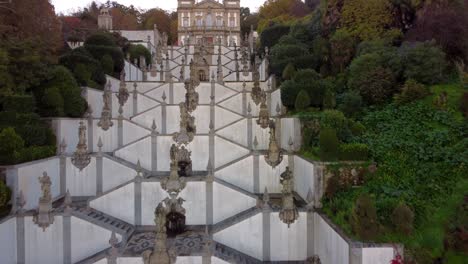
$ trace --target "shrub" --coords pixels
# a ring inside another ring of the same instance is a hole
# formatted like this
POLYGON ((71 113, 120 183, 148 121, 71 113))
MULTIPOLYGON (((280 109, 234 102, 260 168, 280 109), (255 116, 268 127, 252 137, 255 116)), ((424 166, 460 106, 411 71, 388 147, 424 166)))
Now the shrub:
MULTIPOLYGON (((105 85, 106 81, 106 77, 99 61, 93 58, 93 56, 83 47, 75 49, 61 57, 60 58, 60 64, 66 67, 75 74, 75 68, 82 63, 91 74, 91 80, 101 86, 105 85)), ((92 86, 88 83, 83 83, 83 77, 75 76, 81 86, 92 86)), ((101 87, 94 87, 97 88, 103 88, 101 87)))
POLYGON ((0 180, 0 208, 6 206, 10 200, 11 196, 11 191, 5 183, 4 181, 0 180))
POLYGON ((348 120, 348 126, 353 136, 360 136, 364 133, 366 129, 364 125, 360 122, 358 121, 348 120))
POLYGON ((60 117, 64 116, 64 101, 62 96, 58 87, 51 87, 47 89, 46 89, 43 96, 41 100, 41 106, 39 111, 43 117, 44 116, 60 117))
MULTIPOLYGON (((101 64, 103 69, 106 74, 111 75, 113 74, 114 67, 114 63, 111 56, 107 54, 102 57, 101 64)), ((91 75, 90 76, 91 78, 91 75)))
POLYGON ((350 143, 348 144, 342 144, 341 143, 339 152, 340 160, 349 161, 364 161, 368 160, 369 156, 369 148, 366 144, 354 143, 350 143))
POLYGON ((88 53, 92 54, 93 58, 99 61, 101 61, 104 55, 110 55, 114 63, 114 72, 116 73, 120 73, 124 68, 124 55, 122 50, 118 47, 101 46, 97 45, 89 45, 84 47, 90 52, 88 53))
POLYGON ((323 98, 323 88, 320 82, 320 77, 318 73, 310 69, 305 70, 301 70, 297 71, 292 80, 288 80, 282 83, 281 88, 281 96, 283 104, 288 107, 291 108, 295 106, 296 98, 300 91, 302 90, 306 91, 309 95, 312 107, 321 106, 323 98))
POLYGON ((418 82, 425 84, 434 84, 443 80, 443 76, 447 63, 445 59, 445 53, 432 43, 426 42, 424 43, 418 43, 414 46, 407 45, 403 46, 403 53, 404 77, 407 79, 413 79, 418 82))
POLYGON ((130 55, 130 59, 132 63, 134 60, 138 60, 139 64, 140 62, 140 58, 141 56, 145 57, 146 62, 146 66, 147 65, 151 64, 151 55, 150 51, 144 46, 142 45, 130 45, 129 51, 130 55))
POLYGON ((325 90, 325 92, 323 100, 323 108, 326 109, 334 109, 336 106, 336 99, 334 91, 331 89, 329 88, 325 90))
POLYGON ((410 79, 405 82, 405 83, 402 89, 401 93, 395 95, 394 97, 395 103, 400 104, 404 104, 413 102, 417 100, 422 99, 429 95, 429 89, 425 86, 415 81, 415 80, 410 79))
POLYGON ((4 111, 8 111, 20 113, 25 113, 34 112, 35 108, 35 104, 34 97, 30 95, 8 95, 10 96, 5 96, 3 99, 3 109, 4 111))
POLYGON ((22 138, 17 134, 13 128, 9 127, 4 129, 0 133, 0 146, 2 146, 0 149, 0 164, 5 165, 15 164, 20 157, 20 154, 24 147, 24 142, 22 138))
POLYGON ((84 45, 85 46, 91 45, 106 46, 113 46, 113 47, 117 46, 117 45, 112 35, 107 33, 97 33, 90 36, 85 40, 84 45))
POLYGON ((56 146, 30 146, 32 147, 24 148, 20 153, 18 162, 27 162, 35 160, 38 160, 54 156, 56 153, 56 146))
POLYGON ((295 105, 295 109, 298 111, 303 111, 307 109, 310 105, 311 102, 308 94, 305 90, 301 90, 297 96, 296 98, 295 105))
POLYGON ((359 93, 360 92, 354 91, 349 91, 341 95, 340 100, 342 102, 338 105, 338 109, 344 113, 347 117, 353 117, 361 111, 362 103, 362 98, 359 93))
POLYGON ((406 204, 402 203, 395 208, 391 216, 392 222, 397 232, 400 232, 406 235, 410 235, 412 233, 414 220, 414 214, 413 212, 406 204))
POLYGON ((371 240, 376 238, 379 232, 379 224, 377 220, 377 213, 376 208, 372 199, 368 194, 361 194, 358 198, 352 212, 351 223, 353 230, 361 239, 366 240, 371 240))
POLYGON ((329 178, 327 182, 327 186, 325 192, 325 197, 328 199, 332 199, 335 195, 340 189, 340 183, 339 176, 336 174, 333 175, 333 176, 329 178))
POLYGON ((468 117, 468 92, 464 92, 461 99, 460 104, 460 110, 465 117, 468 117))
POLYGON ((296 72, 293 64, 291 63, 289 63, 283 71, 282 76, 283 80, 289 80, 293 78, 296 72))
POLYGON ((85 64, 80 63, 78 64, 77 64, 73 71, 76 80, 80 86, 88 86, 89 83, 91 79, 92 75, 91 71, 89 70, 85 64))
POLYGON ((336 130, 331 128, 326 127, 322 127, 320 133, 319 138, 320 156, 322 160, 327 161, 331 161, 336 160, 338 156, 339 148, 340 143, 336 134, 336 130))

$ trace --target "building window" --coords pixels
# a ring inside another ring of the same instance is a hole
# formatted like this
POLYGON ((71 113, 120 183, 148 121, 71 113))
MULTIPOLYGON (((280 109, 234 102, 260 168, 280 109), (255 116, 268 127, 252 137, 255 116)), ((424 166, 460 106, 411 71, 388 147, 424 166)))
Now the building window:
POLYGON ((232 27, 236 27, 236 24, 235 17, 230 17, 229 20, 229 26, 232 27))
POLYGON ((202 21, 201 17, 197 17, 197 18, 196 22, 197 26, 201 27, 202 25, 202 21))
POLYGON ((183 20, 183 27, 189 27, 189 18, 188 17, 184 17, 183 20))
POLYGON ((222 21, 222 17, 221 16, 217 16, 216 19, 216 26, 221 27, 223 25, 222 21))

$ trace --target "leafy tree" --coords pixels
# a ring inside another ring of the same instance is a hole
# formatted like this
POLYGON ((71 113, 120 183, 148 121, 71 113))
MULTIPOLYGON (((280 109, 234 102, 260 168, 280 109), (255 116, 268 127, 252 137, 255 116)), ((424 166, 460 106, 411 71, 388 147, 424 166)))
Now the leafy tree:
POLYGON ((394 95, 394 99, 397 104, 404 104, 412 102, 423 98, 429 95, 429 89, 425 86, 415 81, 415 80, 410 79, 405 82, 405 83, 401 91, 401 93, 394 95))
POLYGON ((340 100, 339 98, 340 104, 339 102, 338 109, 341 111, 348 117, 353 117, 361 111, 362 105, 362 98, 359 93, 360 92, 351 90, 341 95, 340 100))
POLYGON ((386 67, 382 56, 376 53, 365 54, 352 61, 349 71, 348 87, 359 92, 366 103, 370 105, 383 103, 393 95, 396 90, 397 84, 396 75, 390 68, 386 67))
POLYGON ((154 29, 154 25, 157 25, 159 32, 168 32, 169 42, 172 43, 177 39, 177 34, 173 36, 171 28, 173 20, 168 12, 164 10, 157 8, 153 8, 141 14, 141 25, 143 29, 150 30, 154 29))
POLYGON ((116 28, 123 30, 137 30, 139 26, 138 20, 140 15, 139 11, 135 9, 133 5, 129 7, 124 6, 116 3, 117 2, 113 2, 113 6, 110 11, 113 18, 113 27, 116 28))
POLYGON ((11 198, 11 191, 5 183, 4 181, 0 181, 0 208, 6 206, 10 200, 11 198))
POLYGON ((283 36, 288 34, 290 30, 290 26, 277 24, 266 28, 261 32, 260 37, 261 48, 263 49, 266 47, 273 48, 278 42, 281 38, 283 36))
MULTIPOLYGON (((280 43, 272 48, 271 53, 271 71, 279 76, 281 76, 284 70, 288 64, 293 64, 297 70, 299 68, 297 64, 301 62, 300 58, 303 58, 309 55, 308 47, 304 44, 300 43, 288 36, 284 36, 286 37, 281 38, 280 43)), ((303 65, 309 67, 311 66, 303 65)))
POLYGON ((330 40, 331 49, 332 67, 338 71, 338 72, 342 72, 346 66, 350 63, 354 55, 355 51, 355 38, 351 33, 344 29, 340 29, 334 33, 330 40))
POLYGON ((301 90, 297 96, 296 98, 295 105, 295 109, 298 111, 302 111, 306 110, 309 106, 311 102, 309 95, 305 90, 301 90))
POLYGON ((408 79, 414 79, 414 80, 424 84, 435 84, 443 79, 443 74, 446 68, 445 53, 432 43, 426 42, 424 43, 417 43, 416 45, 412 46, 407 45, 403 46, 403 53, 404 77, 408 79))
POLYGON ((325 90, 323 101, 323 108, 326 109, 334 109, 336 106, 336 101, 335 92, 333 91, 334 90, 329 88, 325 90))
POLYGON ((70 71, 66 68, 62 66, 56 66, 51 71, 49 79, 38 88, 35 94, 36 98, 41 98, 39 106, 39 111, 42 115, 49 116, 60 116, 79 117, 83 115, 86 109, 86 101, 81 96, 81 90, 70 71))
MULTIPOLYGON (((114 63, 111 56, 108 54, 107 54, 103 56, 101 62, 103 69, 106 74, 112 75, 114 70, 114 63)), ((89 80, 91 79, 91 75, 90 73, 89 80)))
POLYGON ((401 204, 397 206, 394 210, 392 214, 392 222, 396 230, 406 235, 410 235, 413 231, 414 213, 406 204, 402 203, 401 204))
POLYGON ((5 165, 14 164, 19 157, 20 157, 20 153, 24 147, 24 142, 22 138, 17 134, 13 128, 9 127, 4 129, 0 132, 0 143, 2 147, 0 149, 0 164, 5 165))
POLYGON ((397 29, 388 29, 391 25, 393 21, 392 14, 392 6, 389 0, 348 0, 343 3, 341 22, 344 28, 348 30, 353 35, 362 40, 370 40, 377 39, 394 38, 395 34, 396 33, 391 31, 400 31, 397 29))
POLYGON ((340 142, 336 134, 336 130, 332 128, 326 127, 322 127, 320 131, 319 139, 320 155, 321 159, 325 161, 332 161, 337 159, 338 158, 340 142))
POLYGON ((253 28, 253 30, 257 30, 258 25, 259 21, 259 17, 258 13, 253 13, 245 17, 241 17, 241 34, 244 36, 250 33, 251 28, 253 28))
POLYGON ((105 33, 99 33, 89 36, 84 43, 84 49, 95 59, 102 62, 103 56, 107 55, 111 56, 114 63, 114 75, 118 76, 124 67, 124 55, 122 49, 117 45, 116 40, 111 34, 105 33))
POLYGON ((295 73, 296 72, 293 64, 291 63, 289 63, 283 71, 283 72, 282 76, 283 80, 289 80, 293 78, 295 73))
POLYGON ((375 207, 374 202, 368 194, 361 194, 356 201, 353 211, 351 221, 352 226, 355 233, 362 239, 367 240, 371 240, 376 238, 379 232, 379 224, 377 218, 377 211, 375 207))
POLYGON ((406 39, 410 41, 428 41, 435 40, 443 49, 450 59, 455 60, 464 60, 468 64, 468 15, 468 3, 461 1, 426 1, 423 7, 418 13, 415 25, 410 29, 406 35, 406 39))
POLYGON ((302 1, 298 0, 268 0, 260 7, 259 12, 259 24, 258 31, 262 33, 264 29, 268 27, 270 22, 274 21, 278 22, 282 24, 290 22, 297 18, 303 17, 308 14, 310 10, 302 1))
POLYGON ((73 72, 76 79, 76 80, 80 86, 88 86, 90 83, 92 75, 92 74, 89 70, 85 64, 80 63, 76 65, 73 72))

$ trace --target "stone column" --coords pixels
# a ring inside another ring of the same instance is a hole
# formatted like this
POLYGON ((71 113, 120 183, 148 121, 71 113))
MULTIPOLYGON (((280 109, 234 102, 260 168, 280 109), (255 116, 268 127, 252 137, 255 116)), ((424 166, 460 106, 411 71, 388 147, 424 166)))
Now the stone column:
POLYGON ((71 230, 71 209, 68 205, 64 210, 63 219, 63 263, 66 264, 71 264, 72 262, 72 258, 71 253, 72 249, 71 230))
POLYGON ((209 134, 209 160, 210 164, 213 166, 213 170, 216 166, 215 159, 215 100, 214 96, 211 97, 210 108, 210 115, 209 134))
POLYGON ((293 143, 292 138, 289 139, 288 161, 288 165, 291 171, 294 171, 294 159, 295 157, 293 148, 294 142, 293 143))
POLYGON ((20 192, 16 200, 17 208, 18 209, 16 213, 16 242, 17 264, 25 264, 25 243, 26 245, 25 236, 25 219, 23 206, 25 205, 24 197, 21 191, 20 192))
POLYGON ((211 162, 210 161, 207 168, 208 174, 206 180, 206 224, 207 226, 215 224, 214 223, 214 219, 213 214, 214 216, 213 199, 213 192, 214 172, 214 168, 211 162))
POLYGON ((156 124, 155 119, 153 119, 153 123, 151 129, 152 129, 151 136, 151 170, 153 175, 157 175, 156 174, 158 170, 157 163, 157 150, 158 152, 157 143, 157 138, 158 134, 156 124))
POLYGON ((140 161, 138 161, 137 168, 137 174, 135 178, 134 185, 135 183, 134 194, 134 205, 135 209, 134 213, 135 213, 134 217, 136 226, 141 226, 142 224, 142 186, 143 178, 141 175, 141 170, 140 161))
POLYGON ((123 114, 123 111, 122 106, 120 106, 119 111, 119 115, 117 119, 118 121, 118 132, 117 130, 118 138, 118 146, 119 148, 123 147, 123 141, 124 143, 123 136, 123 122, 124 118, 122 114, 123 114))
POLYGON ((174 82, 172 78, 172 76, 169 81, 169 104, 173 105, 174 103, 174 82))
POLYGON ((253 143, 253 172, 254 180, 253 187, 254 193, 260 193, 260 153, 258 150, 258 141, 256 136, 253 143))
POLYGON ((216 82, 215 78, 215 74, 216 73, 212 72, 211 77, 211 96, 213 97, 217 96, 215 94, 215 86, 216 82))
POLYGON ((88 112, 88 119, 87 117, 88 129, 87 133, 88 139, 88 145, 90 149, 88 150, 91 152, 93 152, 93 147, 91 146, 94 146, 93 139, 93 122, 92 111, 88 112))
POLYGON ((277 111, 277 114, 275 118, 275 136, 277 141, 280 148, 282 148, 282 142, 281 138, 282 130, 281 118, 277 111))
POLYGON ((247 139, 248 149, 251 150, 253 149, 253 125, 252 111, 250 103, 249 103, 247 107, 247 139))
POLYGON ((133 96, 133 116, 137 115, 138 113, 138 95, 137 88, 137 84, 135 81, 134 85, 133 96))
POLYGON ((307 197, 307 207, 306 205, 307 211, 307 256, 313 256, 316 254, 315 251, 315 243, 314 239, 315 229, 315 221, 314 202, 314 198, 312 192, 313 191, 309 188, 308 194, 307 197))
POLYGON ((66 174, 66 166, 67 160, 66 153, 65 155, 67 144, 66 146, 65 137, 60 145, 59 169, 60 179, 60 194, 65 196, 67 183, 66 174))
POLYGON ((98 144, 98 152, 96 156, 96 189, 97 195, 101 195, 103 192, 103 154, 102 149, 103 145, 101 137, 99 137, 98 144))
MULTIPOLYGON (((271 255, 270 241, 271 239, 271 223, 270 219, 271 213, 271 208, 268 203, 268 197, 266 200, 264 197, 264 203, 262 210, 263 233, 263 261, 270 261, 271 255)), ((264 196, 268 195, 268 191, 266 187, 264 196)))
POLYGON ((166 135, 167 133, 167 105, 166 100, 167 98, 165 92, 163 92, 162 98, 163 102, 161 104, 161 115, 162 115, 161 119, 162 119, 161 123, 162 127, 161 128, 161 134, 166 135))
POLYGON ((247 96, 246 83, 244 78, 242 93, 242 103, 243 115, 244 117, 247 116, 247 96))

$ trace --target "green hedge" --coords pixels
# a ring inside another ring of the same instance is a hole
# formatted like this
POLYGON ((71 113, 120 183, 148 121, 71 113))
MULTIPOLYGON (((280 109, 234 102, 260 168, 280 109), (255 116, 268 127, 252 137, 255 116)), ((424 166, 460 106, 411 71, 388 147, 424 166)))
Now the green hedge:
POLYGON ((2 98, 1 100, 3 104, 3 111, 8 111, 21 113, 25 113, 34 112, 35 108, 35 104, 34 97, 31 95, 10 95, 2 98))
POLYGON ((30 113, 24 114, 12 112, 0 112, 0 130, 10 127, 13 127, 18 134, 19 134, 24 141, 26 146, 41 145, 54 145, 56 140, 55 136, 50 128, 46 124, 41 121, 39 116, 34 113, 30 113))
POLYGON ((369 159, 369 148, 367 145, 358 143, 350 143, 348 144, 341 144, 339 148, 339 154, 340 160, 349 161, 365 161, 369 159))

